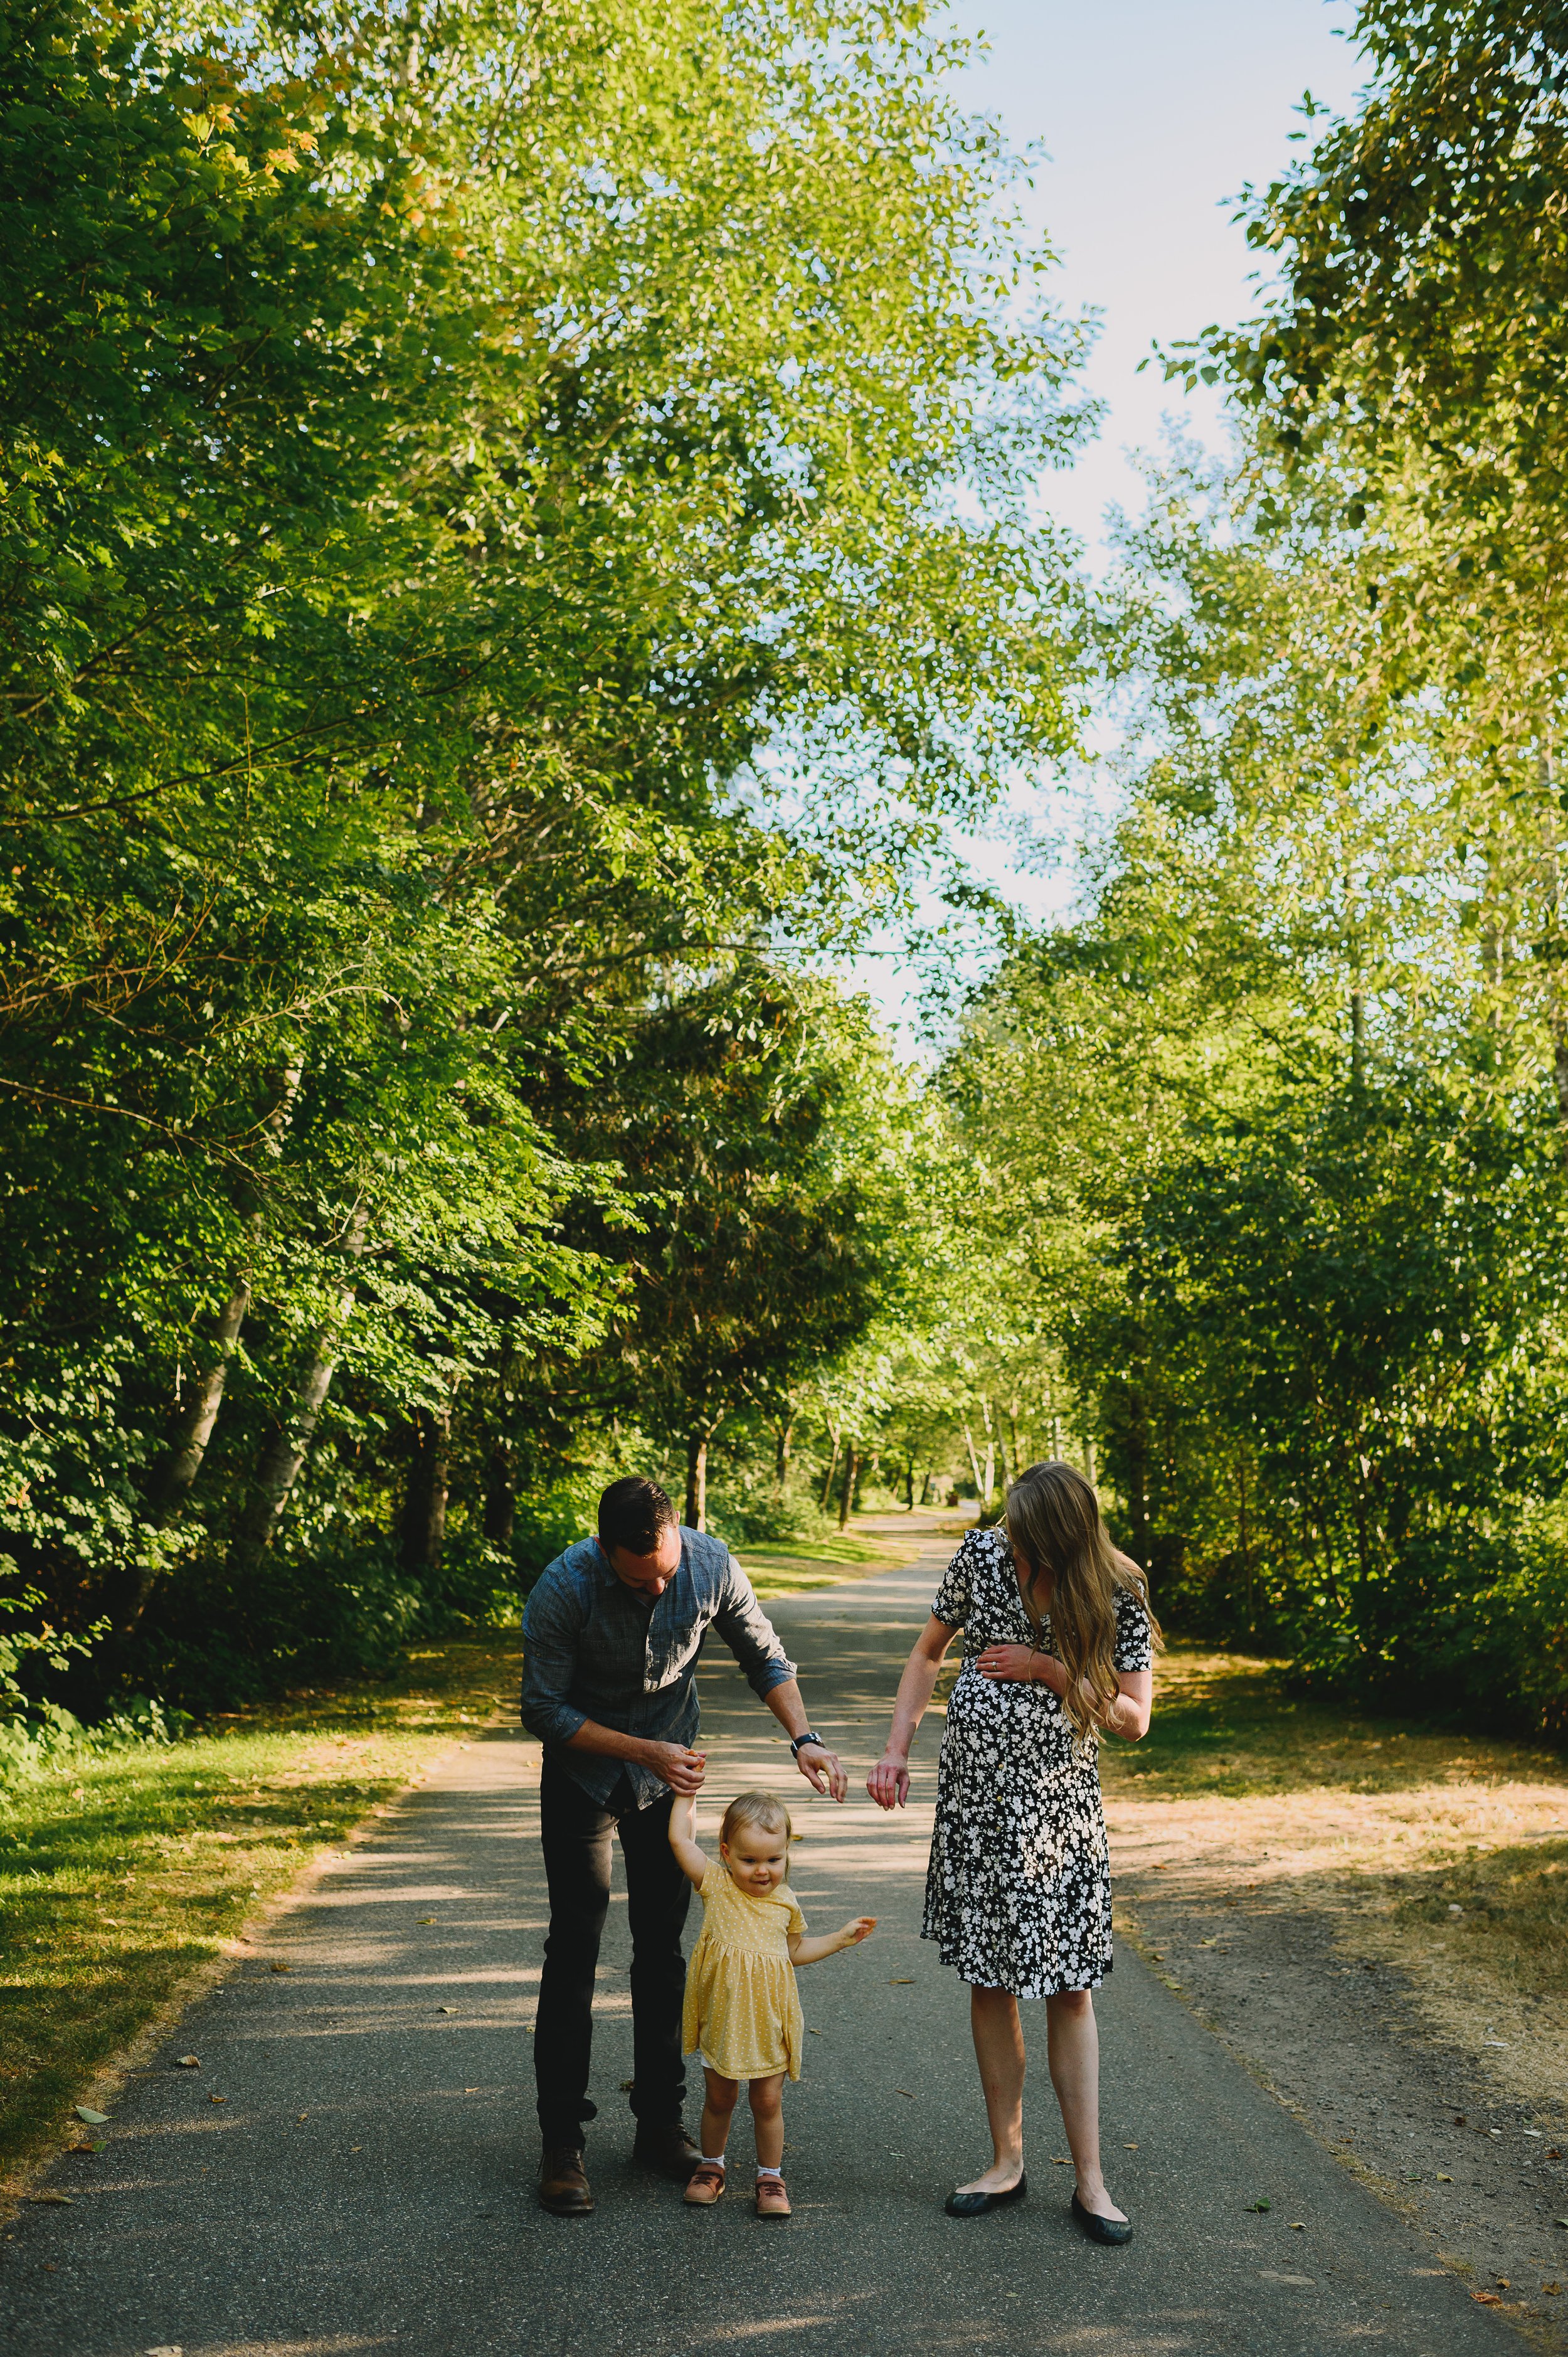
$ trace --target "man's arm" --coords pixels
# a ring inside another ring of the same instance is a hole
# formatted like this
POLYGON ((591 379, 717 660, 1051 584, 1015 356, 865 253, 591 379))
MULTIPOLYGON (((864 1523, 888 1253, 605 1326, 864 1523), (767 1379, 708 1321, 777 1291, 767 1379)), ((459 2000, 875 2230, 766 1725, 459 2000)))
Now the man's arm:
POLYGON ((525 1609, 523 1627, 525 1651, 521 1706, 521 1722, 541 1742, 626 1760, 644 1768, 680 1792, 695 1792, 703 1779, 703 1756, 682 1745, 639 1738, 594 1722, 566 1699, 575 1674, 575 1652, 581 1620, 572 1595, 546 1577, 533 1591, 525 1609))
POLYGON ((632 1737, 583 1717, 575 1733, 567 1739, 566 1748, 622 1760, 645 1768, 681 1794, 693 1794, 702 1787, 705 1773, 705 1753, 693 1750, 682 1745, 632 1737))
MULTIPOLYGON (((836 1754, 822 1744, 804 1745, 794 1756, 796 1767, 819 1793, 830 1792, 836 1801, 843 1802, 847 1792, 847 1773, 836 1754)), ((809 1731, 810 1724, 798 1682, 793 1676, 768 1690, 763 1699, 792 1739, 809 1731)))
MULTIPOLYGON (((764 1700, 791 1739, 811 1730, 794 1670, 740 1566, 732 1555, 727 1564, 725 1587, 714 1622, 760 1699, 764 1700)), ((796 1766, 815 1790, 843 1801, 847 1790, 847 1775, 836 1755, 824 1746, 809 1745, 795 1754, 796 1766)))

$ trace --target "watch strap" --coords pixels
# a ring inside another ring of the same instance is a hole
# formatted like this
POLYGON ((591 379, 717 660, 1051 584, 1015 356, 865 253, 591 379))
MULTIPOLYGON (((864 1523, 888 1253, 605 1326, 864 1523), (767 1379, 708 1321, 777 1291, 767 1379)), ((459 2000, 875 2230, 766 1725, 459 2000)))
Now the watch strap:
POLYGON ((798 1760, 800 1750, 809 1745, 818 1747, 825 1749, 829 1748, 818 1733, 810 1730, 798 1738, 790 1739, 791 1757, 798 1760))

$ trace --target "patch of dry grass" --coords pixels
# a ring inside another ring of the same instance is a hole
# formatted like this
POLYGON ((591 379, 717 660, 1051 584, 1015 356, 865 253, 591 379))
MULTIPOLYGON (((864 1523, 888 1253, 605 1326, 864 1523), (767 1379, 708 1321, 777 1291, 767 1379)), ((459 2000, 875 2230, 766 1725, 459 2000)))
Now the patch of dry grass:
POLYGON ((1206 1898, 1240 1888, 1287 1888, 1290 1903, 1334 1916, 1337 1939, 1399 1966, 1434 2031, 1477 2053, 1501 2091, 1537 2102, 1545 2094, 1568 2102, 1568 1760, 1547 1748, 1431 1730, 1414 1720, 1373 1718, 1288 1695, 1277 1663, 1175 1646, 1158 1666, 1155 1723, 1144 1745, 1102 1747, 1102 1774, 1116 1868, 1134 1900, 1141 1889, 1206 1898))
POLYGON ((91 2136, 72 2114, 97 2072, 176 2001, 181 1988, 236 1946, 249 1920, 291 1884, 314 1856, 341 1844, 371 1809, 394 1795, 515 1695, 521 1653, 516 1633, 411 1652, 398 1684, 303 1693, 276 1706, 228 1716, 189 1740, 83 1761, 74 1771, 16 1788, 0 1800, 0 2165, 18 2166, 58 2142, 91 2136))

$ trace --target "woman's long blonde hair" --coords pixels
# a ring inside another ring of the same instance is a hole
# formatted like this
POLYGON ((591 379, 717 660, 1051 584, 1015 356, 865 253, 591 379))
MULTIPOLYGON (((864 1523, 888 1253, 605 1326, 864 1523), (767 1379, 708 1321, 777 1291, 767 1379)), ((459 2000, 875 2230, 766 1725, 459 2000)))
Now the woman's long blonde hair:
POLYGON ((1149 1605, 1147 1579, 1142 1571, 1116 1554, 1104 1529, 1094 1488, 1076 1468, 1058 1460, 1028 1467, 1008 1490, 1004 1523, 1016 1564, 1027 1573, 1020 1593, 1038 1646, 1043 1642, 1043 1621, 1048 1610, 1055 1648, 1068 1675, 1062 1707, 1079 1736, 1089 1736, 1096 1717, 1120 1692, 1113 1660, 1116 1589, 1134 1594, 1148 1614, 1155 1642, 1160 1642, 1160 1631, 1149 1605), (1035 1600, 1041 1583, 1048 1583, 1048 1599, 1043 1606, 1035 1600))

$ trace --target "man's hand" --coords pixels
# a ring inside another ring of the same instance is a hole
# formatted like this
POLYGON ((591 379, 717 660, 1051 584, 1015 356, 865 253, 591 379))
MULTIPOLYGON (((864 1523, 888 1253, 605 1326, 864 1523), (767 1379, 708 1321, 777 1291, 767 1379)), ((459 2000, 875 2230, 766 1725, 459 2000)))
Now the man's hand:
POLYGON ((1050 1683, 1045 1665, 1050 1657, 1027 1645, 1015 1643, 993 1645, 983 1650, 977 1657, 975 1666, 983 1676, 996 1682, 1050 1683))
POLYGON ((843 1803, 847 1793, 847 1774, 836 1754, 821 1745, 806 1743, 795 1755, 795 1762, 800 1771, 819 1793, 830 1792, 834 1801, 843 1803))
POLYGON ((641 1764, 679 1794, 694 1794, 702 1786, 705 1774, 705 1753, 690 1749, 682 1745, 650 1740, 641 1744, 639 1756, 641 1764))
POLYGON ((904 1806, 908 1799, 910 1781, 908 1759, 890 1752, 874 1766, 867 1779, 867 1790, 874 1802, 885 1811, 904 1806))

